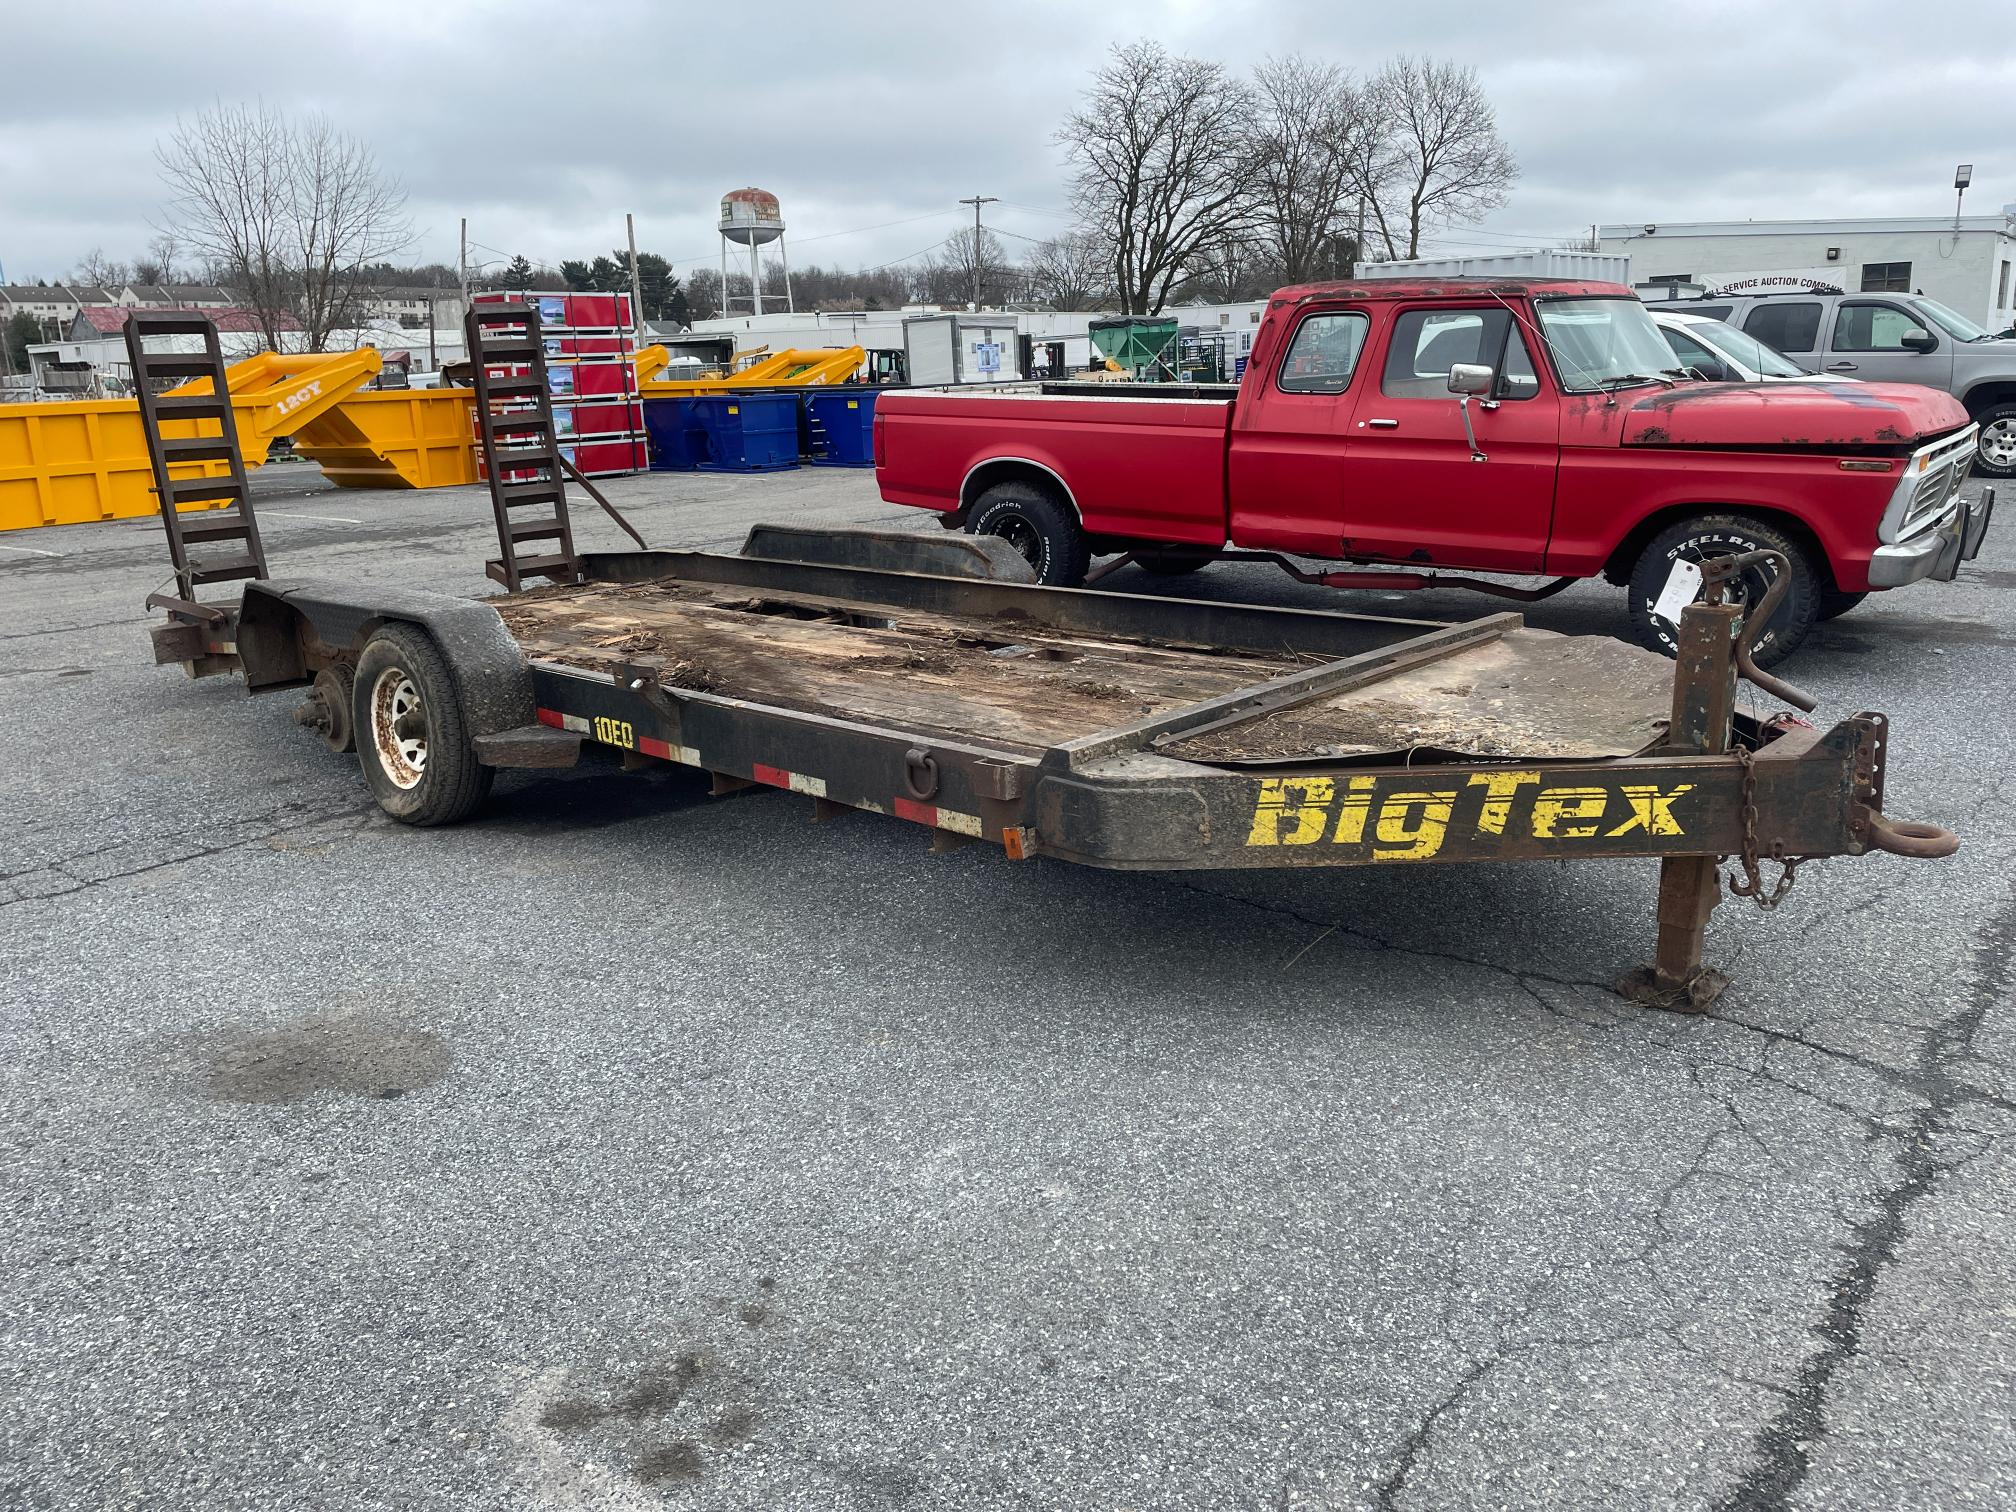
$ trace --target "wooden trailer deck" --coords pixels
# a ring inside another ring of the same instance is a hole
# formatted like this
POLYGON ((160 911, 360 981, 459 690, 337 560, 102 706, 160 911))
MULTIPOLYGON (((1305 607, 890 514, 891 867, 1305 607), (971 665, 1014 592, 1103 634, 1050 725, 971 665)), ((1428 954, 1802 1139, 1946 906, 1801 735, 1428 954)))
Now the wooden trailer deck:
MULTIPOLYGON (((1009 615, 931 612, 870 601, 668 578, 639 584, 601 582, 533 590, 490 600, 530 660, 591 670, 648 669, 659 684, 892 729, 910 729, 1027 755, 1287 676, 1332 659, 1312 651, 1240 649, 1085 633, 1009 615)), ((1587 759, 1637 754, 1662 738, 1670 700, 1671 662, 1604 637, 1571 637, 1524 627, 1515 615, 1498 615, 1498 632, 1367 684, 1167 744, 1163 754, 1210 763, 1270 762, 1419 752, 1471 758, 1587 759)))

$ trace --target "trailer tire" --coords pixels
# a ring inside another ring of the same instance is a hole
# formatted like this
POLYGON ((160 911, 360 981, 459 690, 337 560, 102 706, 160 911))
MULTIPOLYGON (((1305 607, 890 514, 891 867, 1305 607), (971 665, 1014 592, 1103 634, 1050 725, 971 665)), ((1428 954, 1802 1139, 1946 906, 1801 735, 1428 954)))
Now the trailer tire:
POLYGON ((431 636, 415 624, 389 623, 376 632, 360 656, 355 677, 352 708, 357 754, 367 782, 380 807, 391 817, 416 827, 459 823, 482 803, 494 781, 494 769, 478 762, 459 692, 447 661, 431 636))
MULTIPOLYGON (((1630 623, 1640 643, 1671 656, 1677 654, 1676 626, 1652 613, 1674 562, 1767 548, 1782 553, 1790 565, 1790 579, 1784 599, 1771 621, 1753 642, 1752 655, 1761 668, 1780 663, 1798 648, 1819 616, 1825 573, 1805 544, 1777 527, 1751 515, 1708 513, 1681 519, 1655 535, 1644 548, 1633 567, 1628 587, 1630 623)), ((1747 593, 1761 594, 1768 583, 1757 568, 1744 573, 1747 593)))
POLYGON ((1193 547, 1167 547, 1137 550, 1134 555, 1134 562, 1144 571, 1155 576, 1179 576, 1194 573, 1216 561, 1221 553, 1219 548, 1197 546, 1193 547))
POLYGON ((1022 481, 1007 481, 992 486, 980 495, 970 514, 967 527, 971 534, 1003 537, 1021 553, 1035 571, 1039 583, 1051 586, 1077 587, 1082 584, 1090 565, 1089 541, 1072 511, 1040 486, 1022 481))

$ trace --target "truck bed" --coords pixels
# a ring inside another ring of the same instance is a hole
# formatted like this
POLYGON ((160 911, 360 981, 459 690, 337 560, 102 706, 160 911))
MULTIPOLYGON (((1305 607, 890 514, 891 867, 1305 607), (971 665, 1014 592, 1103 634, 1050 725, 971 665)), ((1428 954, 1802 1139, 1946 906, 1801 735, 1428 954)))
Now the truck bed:
MULTIPOLYGON (((894 606, 871 599, 667 577, 635 583, 601 582, 536 590, 491 601, 532 662, 608 674, 646 672, 660 685, 944 739, 968 741, 1025 756, 1288 676, 1329 661, 1335 651, 1284 645, 1230 649, 1174 639, 1041 625, 1016 612, 951 612, 894 606)), ((1656 741, 1664 727, 1671 668, 1663 658, 1605 638, 1564 636, 1526 628, 1503 615, 1503 630, 1409 670, 1164 745, 1165 755, 1209 763, 1261 763, 1423 751, 1478 758, 1585 759, 1636 754, 1656 741)), ((1291 642, 1293 617, 1278 639, 1291 642)))

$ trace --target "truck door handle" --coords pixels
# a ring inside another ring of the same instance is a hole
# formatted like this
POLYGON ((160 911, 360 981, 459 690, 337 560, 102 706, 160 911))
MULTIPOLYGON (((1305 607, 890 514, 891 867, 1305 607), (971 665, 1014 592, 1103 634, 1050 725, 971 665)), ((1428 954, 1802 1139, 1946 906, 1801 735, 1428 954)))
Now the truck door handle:
POLYGON ((1844 360, 1827 364, 1828 371, 1856 371, 1858 365, 1854 362, 1844 360))
POLYGON ((1366 422, 1371 428, 1390 429, 1397 429, 1400 423, 1397 419, 1383 418, 1372 418, 1366 422))

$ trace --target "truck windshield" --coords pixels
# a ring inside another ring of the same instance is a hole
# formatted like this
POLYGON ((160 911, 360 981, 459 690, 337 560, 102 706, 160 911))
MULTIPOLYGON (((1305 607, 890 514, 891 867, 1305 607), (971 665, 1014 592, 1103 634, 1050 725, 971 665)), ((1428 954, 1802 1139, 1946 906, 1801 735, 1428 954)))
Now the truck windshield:
POLYGON ((1719 322, 1688 325, 1687 332, 1706 345, 1732 359, 1740 366, 1763 376, 1788 378, 1810 376, 1809 372, 1795 364, 1780 353, 1739 330, 1719 322))
POLYGON ((1960 342, 1971 342, 1986 339, 1988 334, 1982 327, 1940 303, 1918 295, 1912 302, 1914 307, 1960 342))
POLYGON ((1537 300, 1540 330, 1565 391, 1588 392, 1643 383, 1670 383, 1676 359, 1643 305, 1634 297, 1590 297, 1537 300))

